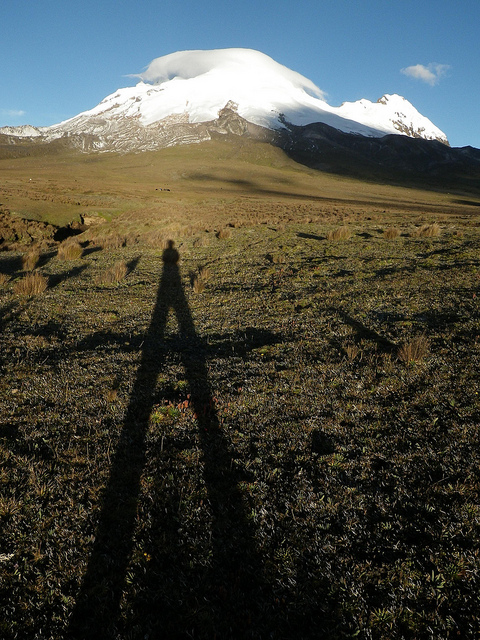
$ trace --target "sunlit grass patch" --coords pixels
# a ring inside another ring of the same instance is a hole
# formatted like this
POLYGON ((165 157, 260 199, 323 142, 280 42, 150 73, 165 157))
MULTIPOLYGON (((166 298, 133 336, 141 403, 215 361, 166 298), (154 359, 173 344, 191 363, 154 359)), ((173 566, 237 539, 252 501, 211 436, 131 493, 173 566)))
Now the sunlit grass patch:
POLYGON ((40 257, 40 252, 37 247, 33 246, 29 250, 26 254, 22 256, 22 266, 25 271, 32 271, 37 265, 39 261, 40 257))
POLYGON ((93 240, 94 244, 101 247, 105 250, 112 250, 120 248, 125 246, 127 240, 126 236, 120 234, 115 232, 110 232, 112 233, 97 236, 93 240))
POLYGON ((398 238, 400 235, 400 230, 394 227, 388 227, 390 228, 386 228, 383 232, 383 236, 385 239, 392 240, 398 238))
POLYGON ((346 240, 352 237, 352 232, 348 227, 344 226, 331 230, 329 230, 326 235, 328 241, 337 241, 346 240))
POLYGON ((231 230, 229 227, 225 227, 225 228, 219 230, 216 235, 217 235, 217 238, 222 239, 227 239, 231 238, 231 230))
POLYGON ((37 271, 26 275, 20 280, 15 283, 14 288, 15 293, 22 296, 31 296, 43 293, 48 288, 48 282, 47 278, 37 271))
POLYGON ((415 231, 411 234, 415 237, 438 237, 441 233, 441 227, 436 223, 428 223, 430 224, 425 224, 421 226, 414 230, 415 231))
POLYGON ((83 253, 83 249, 79 242, 70 240, 66 240, 60 245, 58 249, 57 254, 58 259, 63 260, 75 260, 81 258, 83 253))
POLYGON ((102 274, 98 275, 96 279, 96 283, 102 285, 115 284, 120 282, 124 279, 128 272, 128 266, 124 260, 118 260, 115 264, 102 274))
POLYGON ((205 284, 211 275, 211 270, 207 267, 201 267, 198 271, 198 273, 193 276, 192 281, 192 288, 195 293, 199 293, 203 292, 205 288, 205 284))

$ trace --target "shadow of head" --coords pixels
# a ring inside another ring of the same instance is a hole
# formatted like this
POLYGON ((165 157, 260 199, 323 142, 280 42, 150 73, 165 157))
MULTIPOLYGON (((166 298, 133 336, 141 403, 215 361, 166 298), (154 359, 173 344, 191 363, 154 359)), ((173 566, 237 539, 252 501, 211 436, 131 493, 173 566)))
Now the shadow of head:
POLYGON ((169 265, 177 264, 179 260, 179 255, 178 251, 174 247, 174 241, 169 239, 167 248, 163 251, 162 259, 165 264, 171 264, 169 265))

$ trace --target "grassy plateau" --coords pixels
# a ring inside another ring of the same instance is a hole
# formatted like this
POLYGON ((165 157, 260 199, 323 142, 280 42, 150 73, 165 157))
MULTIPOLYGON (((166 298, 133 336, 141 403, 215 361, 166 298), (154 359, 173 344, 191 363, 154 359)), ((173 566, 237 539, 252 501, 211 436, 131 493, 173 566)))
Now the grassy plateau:
POLYGON ((307 170, 265 144, 219 142, 128 156, 58 153, 0 159, 1 204, 12 216, 63 225, 91 216, 99 222, 64 242, 11 240, 0 253, 0 639, 133 639, 474 639, 480 637, 480 315, 480 208, 470 195, 362 182, 307 170))

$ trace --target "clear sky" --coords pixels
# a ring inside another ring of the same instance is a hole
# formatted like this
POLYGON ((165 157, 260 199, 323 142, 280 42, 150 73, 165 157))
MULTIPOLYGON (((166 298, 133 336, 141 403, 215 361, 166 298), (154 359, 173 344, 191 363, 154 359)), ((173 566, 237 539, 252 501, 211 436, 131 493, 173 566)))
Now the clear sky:
POLYGON ((299 0, 295 2, 284 0, 160 0, 2 0, 0 16, 2 34, 0 40, 0 126, 26 124, 41 126, 54 124, 93 107, 114 90, 136 83, 127 75, 141 72, 153 59, 179 50, 242 47, 256 49, 312 80, 327 96, 327 102, 334 106, 364 98, 375 101, 386 93, 398 93, 407 99, 446 134, 452 146, 480 146, 480 0, 299 0))

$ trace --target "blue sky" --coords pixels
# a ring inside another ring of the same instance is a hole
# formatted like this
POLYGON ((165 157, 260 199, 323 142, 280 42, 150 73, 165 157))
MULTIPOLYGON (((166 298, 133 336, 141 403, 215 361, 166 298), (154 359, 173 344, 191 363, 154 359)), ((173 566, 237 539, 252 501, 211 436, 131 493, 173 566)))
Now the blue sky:
POLYGON ((258 50, 312 80, 327 96, 327 101, 333 106, 363 98, 375 101, 386 93, 397 93, 405 97, 424 115, 445 132, 452 146, 480 146, 480 52, 478 32, 480 21, 480 0, 403 0, 262 0, 220 1, 214 0, 85 0, 73 3, 68 0, 3 0, 1 9, 2 35, 0 42, 0 125, 32 124, 38 126, 54 124, 93 107, 114 90, 136 83, 127 75, 141 72, 154 58, 181 50, 244 47, 258 50))

